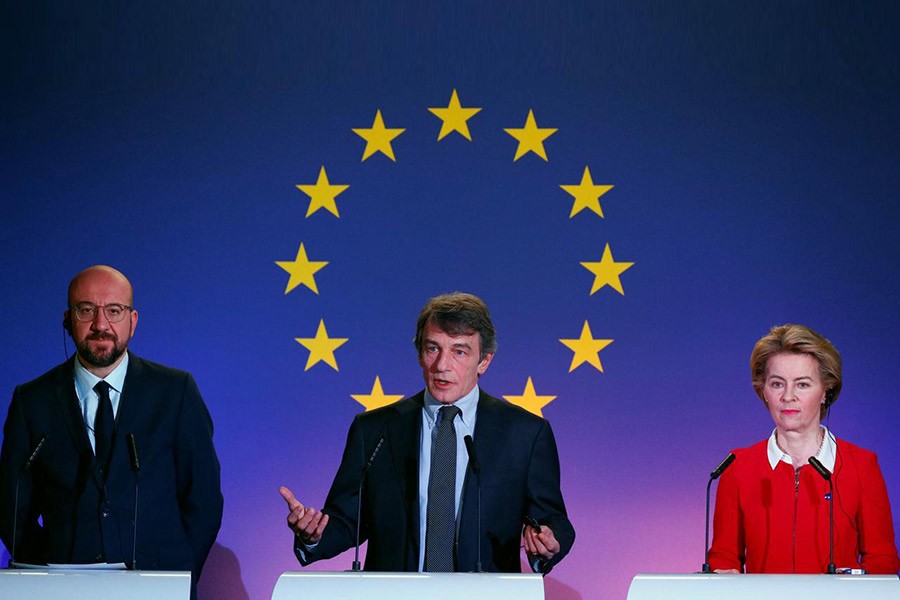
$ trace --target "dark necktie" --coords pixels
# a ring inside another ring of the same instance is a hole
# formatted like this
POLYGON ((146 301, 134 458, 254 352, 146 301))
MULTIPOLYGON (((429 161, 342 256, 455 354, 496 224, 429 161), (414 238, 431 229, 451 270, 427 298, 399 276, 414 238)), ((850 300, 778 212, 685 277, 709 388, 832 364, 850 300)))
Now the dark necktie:
POLYGON ((439 409, 440 416, 433 448, 428 488, 428 500, 426 530, 425 572, 454 572, 455 511, 457 438, 453 422, 460 409, 454 406, 446 406, 439 409))
POLYGON ((94 386, 94 391, 98 394, 99 400, 94 423, 95 449, 95 454, 99 468, 105 477, 111 449, 114 426, 114 417, 109 393, 110 385, 102 380, 94 386))

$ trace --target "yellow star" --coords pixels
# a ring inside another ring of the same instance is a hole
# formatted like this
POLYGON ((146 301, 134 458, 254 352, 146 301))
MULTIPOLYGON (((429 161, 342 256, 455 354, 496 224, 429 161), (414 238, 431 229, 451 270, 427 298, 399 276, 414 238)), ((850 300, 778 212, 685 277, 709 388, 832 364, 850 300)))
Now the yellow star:
POLYGON ((284 293, 287 294, 299 285, 304 285, 318 295, 317 286, 313 275, 330 263, 321 261, 309 261, 303 243, 301 243, 295 261, 275 261, 277 265, 290 274, 290 277, 284 293))
POLYGON ((307 218, 320 208, 324 208, 330 212, 336 217, 340 217, 335 200, 338 195, 350 187, 347 185, 331 185, 328 179, 324 166, 322 166, 317 181, 315 185, 301 184, 295 186, 311 199, 306 215, 307 218))
POLYGON ((514 158, 514 162, 530 151, 535 153, 546 161, 548 160, 546 153, 543 146, 543 141, 556 132, 557 128, 538 128, 534 119, 533 110, 529 110, 525 125, 522 129, 515 129, 509 128, 503 130, 519 141, 516 153, 514 158))
POLYGON ((580 264, 595 275, 595 279, 590 294, 591 295, 605 286, 609 285, 623 296, 624 292, 619 276, 625 271, 635 264, 632 262, 615 262, 612 255, 609 244, 607 242, 600 262, 581 262, 580 264))
POLYGON ((367 411, 389 405, 403 398, 403 395, 386 395, 383 390, 380 378, 376 376, 371 393, 367 395, 361 394, 351 394, 351 397, 365 407, 367 411))
POLYGON ((446 108, 429 108, 428 110, 443 121, 437 140, 442 140, 445 136, 454 131, 458 132, 469 141, 472 141, 467 122, 471 117, 480 112, 481 108, 462 108, 460 104, 456 90, 454 88, 449 104, 446 108))
POLYGON ((315 338, 295 338, 295 340, 310 351, 310 355, 308 359, 304 370, 307 371, 318 362, 323 361, 332 367, 335 371, 339 371, 334 354, 334 351, 348 341, 348 338, 329 338, 324 323, 324 319, 320 321, 315 338))
POLYGON ((507 395, 502 397, 511 403, 521 407, 538 416, 542 416, 541 408, 554 400, 557 396, 541 396, 537 395, 531 377, 528 377, 522 396, 507 395))
POLYGON ((559 341, 570 349, 574 351, 573 359, 570 365, 569 372, 586 362, 593 366, 602 373, 603 369, 599 356, 599 352, 613 342, 613 339, 594 339, 589 325, 586 319, 579 339, 559 339, 559 341))
POLYGON ((590 209, 602 218, 604 216, 599 202, 599 198, 614 187, 613 185, 594 185, 590 172, 586 165, 580 185, 559 185, 562 189, 575 198, 570 215, 570 218, 574 217, 577 213, 586 208, 590 209))
POLYGON ((355 128, 351 130, 366 141, 366 146, 363 154, 362 161, 364 161, 376 152, 381 152, 391 159, 392 161, 396 161, 390 142, 406 130, 404 129, 390 129, 385 127, 381 113, 379 108, 376 113, 372 128, 367 129, 363 128, 355 128))

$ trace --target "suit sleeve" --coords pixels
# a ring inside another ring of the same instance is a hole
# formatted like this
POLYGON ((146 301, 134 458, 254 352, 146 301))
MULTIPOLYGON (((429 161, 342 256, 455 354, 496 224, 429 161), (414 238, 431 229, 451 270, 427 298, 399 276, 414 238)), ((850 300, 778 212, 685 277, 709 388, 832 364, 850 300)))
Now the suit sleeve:
MULTIPOLYGON (((299 539, 295 538, 294 552, 303 567, 315 561, 334 557, 355 545, 357 521, 357 509, 359 497, 359 484, 365 458, 363 429, 357 416, 353 422, 348 433, 341 463, 328 494, 323 510, 329 517, 329 521, 323 533, 323 537, 315 547, 305 551, 298 548, 299 539)), ((369 538, 364 527, 361 533, 361 542, 369 538)))
POLYGON ((177 448, 175 453, 178 496, 182 524, 194 555, 194 578, 198 577, 207 556, 217 536, 221 524, 223 507, 220 479, 220 467, 213 443, 213 423, 193 377, 186 374, 183 387, 182 408, 180 413, 176 440, 177 448))
POLYGON ((546 574, 567 555, 574 542, 575 530, 568 518, 560 487, 560 466, 556 442, 549 422, 543 420, 534 443, 528 469, 526 488, 528 513, 540 523, 549 527, 560 544, 560 551, 550 560, 539 563, 539 570, 546 574))
MULTIPOLYGON (((13 536, 13 518, 16 484, 21 469, 31 452, 31 444, 29 432, 20 405, 17 388, 13 395, 4 427, 2 450, 0 454, 0 536, 8 551, 12 554, 13 536)), ((19 482, 19 495, 16 540, 16 557, 24 559, 31 553, 23 543, 41 530, 36 518, 29 519, 32 482, 30 473, 22 476, 19 482)))
POLYGON ((875 454, 867 454, 865 463, 860 469, 861 476, 859 483, 861 487, 860 510, 857 519, 859 535, 859 548, 861 565, 869 574, 897 574, 900 564, 894 538, 894 529, 890 504, 884 480, 875 454))

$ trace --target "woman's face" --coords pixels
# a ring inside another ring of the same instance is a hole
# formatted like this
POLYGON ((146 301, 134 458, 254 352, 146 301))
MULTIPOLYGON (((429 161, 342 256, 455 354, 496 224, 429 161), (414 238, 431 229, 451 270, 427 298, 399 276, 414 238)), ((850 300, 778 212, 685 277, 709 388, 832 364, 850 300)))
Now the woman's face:
POLYGON ((764 391, 764 395, 770 414, 778 430, 785 432, 805 432, 819 427, 821 406, 825 399, 825 389, 822 383, 817 360, 808 354, 780 353, 770 358, 767 364, 764 391))

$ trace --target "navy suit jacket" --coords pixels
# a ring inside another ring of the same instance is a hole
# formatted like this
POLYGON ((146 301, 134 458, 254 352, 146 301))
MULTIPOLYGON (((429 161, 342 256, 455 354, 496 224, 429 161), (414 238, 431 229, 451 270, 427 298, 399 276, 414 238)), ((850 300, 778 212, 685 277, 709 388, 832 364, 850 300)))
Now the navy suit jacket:
POLYGON ((29 471, 20 478, 15 554, 15 561, 38 564, 51 563, 132 562, 135 480, 128 449, 128 434, 134 434, 140 467, 136 560, 138 569, 192 570, 194 585, 220 527, 223 503, 220 487, 220 468, 212 441, 213 426, 209 415, 192 375, 141 359, 131 353, 117 413, 115 435, 105 487, 96 465, 74 386, 73 358, 32 381, 16 387, 7 417, 0 457, 0 533, 8 550, 12 551, 13 527, 12 518, 16 482, 22 466, 44 434, 48 440, 29 471))
MULTIPOLYGON (((509 403, 480 392, 474 442, 481 471, 482 499, 482 534, 477 531, 477 485, 471 467, 467 468, 457 526, 456 570, 462 572, 475 571, 477 559, 477 543, 481 548, 482 569, 494 572, 520 572, 521 540, 524 517, 528 515, 552 529, 561 546, 559 553, 540 567, 545 574, 569 552, 576 534, 568 519, 560 488, 559 460, 554 436, 547 421, 509 403)), ((424 391, 389 406, 357 415, 350 428, 342 460, 323 509, 329 516, 329 522, 320 541, 310 553, 295 552, 303 565, 338 554, 354 546, 359 482, 363 467, 383 434, 384 444, 372 463, 364 488, 361 538, 367 542, 365 569, 373 571, 418 571, 420 519, 418 497, 420 440, 424 391)))

